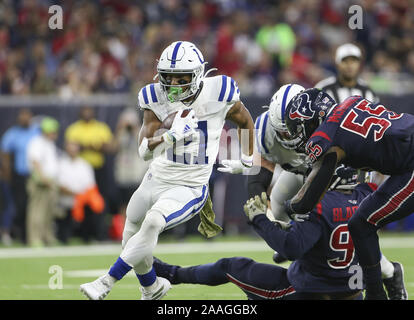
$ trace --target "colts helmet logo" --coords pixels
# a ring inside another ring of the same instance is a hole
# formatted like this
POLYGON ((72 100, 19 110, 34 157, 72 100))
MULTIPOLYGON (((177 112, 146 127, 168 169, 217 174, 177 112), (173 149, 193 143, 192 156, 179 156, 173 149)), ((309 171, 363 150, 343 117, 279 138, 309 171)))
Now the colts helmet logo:
POLYGON ((311 101, 309 96, 308 93, 304 93, 302 94, 301 94, 293 101, 292 106, 289 113, 289 117, 291 120, 300 119, 308 120, 313 118, 315 112, 311 107, 311 101))

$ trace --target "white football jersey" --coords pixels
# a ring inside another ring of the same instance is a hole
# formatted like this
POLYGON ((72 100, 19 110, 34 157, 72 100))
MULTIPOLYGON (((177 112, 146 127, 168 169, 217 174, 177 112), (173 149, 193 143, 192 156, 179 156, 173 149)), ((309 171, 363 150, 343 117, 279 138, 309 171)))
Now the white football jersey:
POLYGON ((305 174, 308 168, 305 162, 306 155, 297 153, 293 150, 286 149, 280 144, 276 138, 276 131, 273 129, 269 120, 269 111, 265 111, 255 120, 255 132, 257 149, 263 158, 273 163, 278 164, 285 170, 296 173, 305 174))
MULTIPOLYGON (((198 122, 197 134, 192 136, 190 140, 179 141, 172 147, 165 150, 153 159, 149 169, 153 175, 160 180, 170 183, 189 186, 198 186, 208 184, 212 169, 218 155, 220 138, 228 110, 240 99, 240 92, 234 79, 224 75, 220 75, 203 79, 203 86, 197 98, 190 106, 195 112, 198 122)), ((141 89, 138 95, 138 103, 141 108, 152 110, 159 120, 163 121, 169 114, 188 107, 180 101, 172 103, 168 101, 159 83, 152 83, 141 89)))

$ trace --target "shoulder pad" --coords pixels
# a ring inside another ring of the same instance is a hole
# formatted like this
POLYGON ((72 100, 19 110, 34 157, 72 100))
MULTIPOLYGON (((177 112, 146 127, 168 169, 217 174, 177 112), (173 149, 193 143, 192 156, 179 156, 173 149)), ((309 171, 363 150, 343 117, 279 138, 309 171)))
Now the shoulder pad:
POLYGON ((203 80, 207 86, 211 86, 211 100, 228 103, 229 104, 233 104, 240 100, 240 91, 235 80, 228 76, 224 75, 217 75, 219 76, 209 77, 203 80))
POLYGON ((143 87, 138 93, 138 107, 142 109, 148 109, 154 112, 157 117, 162 121, 168 114, 165 106, 164 99, 159 83, 152 83, 143 87))
POLYGON ((138 105, 140 108, 144 108, 151 109, 151 104, 158 103, 159 103, 160 90, 159 85, 158 83, 153 83, 145 86, 139 91, 138 96, 138 105))
POLYGON ((265 140, 266 129, 268 124, 269 111, 265 111, 267 112, 263 112, 260 116, 258 116, 255 122, 255 135, 257 148, 259 152, 259 153, 264 154, 270 153, 266 145, 265 140))

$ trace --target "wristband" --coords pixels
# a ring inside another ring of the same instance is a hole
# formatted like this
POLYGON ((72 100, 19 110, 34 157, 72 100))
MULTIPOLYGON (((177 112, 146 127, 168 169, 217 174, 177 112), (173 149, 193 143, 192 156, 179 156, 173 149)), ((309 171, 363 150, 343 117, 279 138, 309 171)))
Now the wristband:
POLYGON ((148 147, 148 139, 145 137, 144 137, 139 147, 138 152, 140 157, 146 161, 152 158, 153 154, 153 153, 148 147))
POLYGON ((166 142, 168 145, 172 146, 175 142, 175 138, 171 131, 172 130, 170 130, 166 132, 162 135, 164 142, 166 142))

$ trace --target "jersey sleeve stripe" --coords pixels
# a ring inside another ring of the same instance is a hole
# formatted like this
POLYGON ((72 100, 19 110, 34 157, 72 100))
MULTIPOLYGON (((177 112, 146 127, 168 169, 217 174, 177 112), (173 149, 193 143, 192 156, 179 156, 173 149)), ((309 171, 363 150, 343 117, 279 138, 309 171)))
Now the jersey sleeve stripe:
POLYGON ((148 96, 147 93, 146 88, 145 86, 142 90, 142 92, 145 104, 149 104, 148 96))
POLYGON ((284 116, 286 104, 287 97, 289 92, 292 85, 289 85, 286 89, 284 93, 282 101, 282 106, 280 107, 282 107, 281 111, 282 115, 282 121, 284 121, 284 116))
POLYGON ((263 147, 265 152, 268 153, 269 153, 269 151, 265 144, 265 136, 267 124, 269 113, 270 112, 266 112, 265 116, 264 116, 262 132, 261 133, 261 144, 263 147))
POLYGON ((234 94, 235 88, 235 82, 234 80, 230 78, 231 79, 230 84, 230 92, 227 100, 225 101, 230 102, 232 99, 234 94))
POLYGON ((313 133, 310 139, 317 136, 321 137, 329 141, 329 142, 333 141, 331 139, 325 132, 321 131, 317 131, 313 133))
POLYGON ((155 85, 153 84, 150 85, 150 90, 153 103, 154 103, 158 102, 155 90, 155 85))
POLYGON ((255 128, 255 133, 256 143, 258 150, 258 152, 261 152, 261 147, 259 141, 260 143, 259 136, 259 130, 260 124, 263 114, 262 114, 256 119, 255 128))
POLYGON ((218 100, 221 101, 223 101, 224 97, 227 87, 227 77, 224 75, 222 75, 222 85, 220 93, 218 100))

